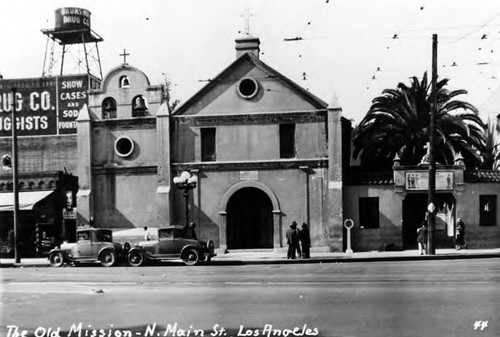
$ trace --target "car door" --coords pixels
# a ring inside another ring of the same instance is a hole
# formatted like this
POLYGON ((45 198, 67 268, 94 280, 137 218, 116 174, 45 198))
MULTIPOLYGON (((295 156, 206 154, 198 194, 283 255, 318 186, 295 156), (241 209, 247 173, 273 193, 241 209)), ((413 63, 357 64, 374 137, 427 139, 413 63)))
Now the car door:
POLYGON ((91 231, 81 231, 77 233, 77 242, 75 246, 74 247, 75 251, 73 253, 73 257, 77 259, 86 259, 91 257, 92 255, 91 231))
POLYGON ((111 231, 105 230, 97 230, 92 232, 91 243, 92 251, 92 255, 97 259, 99 253, 104 247, 109 246, 109 242, 113 241, 112 240, 111 238, 112 236, 111 231))
POLYGON ((182 229, 177 229, 177 227, 174 231, 174 245, 173 243, 174 249, 174 253, 178 256, 180 256, 182 250, 186 245, 193 244, 194 240, 195 242, 197 240, 189 239, 185 238, 182 229))
POLYGON ((158 254, 162 256, 168 257, 174 253, 174 244, 173 229, 171 228, 167 228, 165 229, 160 229, 158 232, 158 241, 159 239, 158 248, 158 254))

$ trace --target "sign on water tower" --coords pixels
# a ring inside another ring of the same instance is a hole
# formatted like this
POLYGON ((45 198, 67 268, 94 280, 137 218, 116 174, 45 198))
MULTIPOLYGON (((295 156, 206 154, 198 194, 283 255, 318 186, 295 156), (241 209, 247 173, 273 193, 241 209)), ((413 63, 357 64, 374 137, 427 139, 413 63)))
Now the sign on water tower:
POLYGON ((67 7, 63 8, 60 8, 55 11, 55 30, 83 29, 87 29, 90 30, 90 11, 81 8, 71 7, 67 7))

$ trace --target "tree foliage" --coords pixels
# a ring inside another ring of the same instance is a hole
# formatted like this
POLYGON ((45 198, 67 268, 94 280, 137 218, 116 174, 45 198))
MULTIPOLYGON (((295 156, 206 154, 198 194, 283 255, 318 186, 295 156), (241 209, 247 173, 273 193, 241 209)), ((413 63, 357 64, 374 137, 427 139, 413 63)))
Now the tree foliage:
POLYGON ((168 111, 170 113, 172 113, 177 107, 180 103, 180 99, 174 99, 172 96, 172 83, 170 79, 164 74, 164 93, 163 98, 167 105, 168 111))
MULTIPOLYGON (((369 168, 380 169, 388 169, 392 164, 393 159, 397 153, 403 165, 417 165, 428 150, 424 147, 429 140, 429 125, 433 94, 426 72, 420 82, 417 77, 413 77, 409 86, 403 83, 399 83, 396 89, 387 89, 383 91, 382 95, 373 99, 370 109, 360 124, 354 131, 354 158, 360 156, 362 165, 369 168)), ((437 163, 449 165, 453 164, 455 155, 460 152, 464 158, 467 168, 478 168, 482 160, 482 153, 485 148, 485 127, 478 115, 477 109, 471 104, 455 97, 468 93, 464 90, 448 91, 448 79, 444 79, 437 82, 437 106, 435 114, 435 157, 437 163)))

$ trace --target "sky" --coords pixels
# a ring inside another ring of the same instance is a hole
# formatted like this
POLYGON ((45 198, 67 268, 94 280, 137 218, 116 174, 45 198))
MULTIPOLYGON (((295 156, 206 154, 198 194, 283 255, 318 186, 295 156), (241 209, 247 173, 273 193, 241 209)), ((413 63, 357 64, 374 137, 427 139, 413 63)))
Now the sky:
MULTIPOLYGON (((449 90, 465 89, 469 94, 460 98, 470 102, 480 109, 488 104, 500 86, 500 0, 191 0, 17 0, 3 3, 0 15, 0 73, 5 79, 38 77, 42 74, 47 38, 40 30, 55 28, 55 9, 63 7, 79 7, 91 11, 91 28, 105 40, 99 44, 103 75, 123 62, 121 54, 126 48, 128 63, 144 71, 148 76, 152 84, 163 84, 166 76, 173 84, 173 96, 184 102, 235 60, 235 38, 243 36, 248 28, 250 34, 261 40, 261 60, 328 103, 336 96, 345 117, 359 123, 367 112, 373 99, 381 94, 383 89, 396 87, 399 82, 409 83, 411 76, 421 77, 426 70, 431 75, 432 55, 432 34, 438 34, 438 77, 450 79, 449 90)), ((484 120, 488 112, 486 108, 480 111, 484 120)))

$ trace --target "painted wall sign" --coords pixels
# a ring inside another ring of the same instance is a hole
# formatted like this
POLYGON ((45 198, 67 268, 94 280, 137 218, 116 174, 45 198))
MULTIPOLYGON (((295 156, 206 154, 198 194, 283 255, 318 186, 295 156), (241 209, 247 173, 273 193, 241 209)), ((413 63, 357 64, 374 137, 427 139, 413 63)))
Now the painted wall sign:
POLYGON ((258 179, 258 171, 240 171, 240 180, 245 181, 257 181, 258 179))
MULTIPOLYGON (((415 191, 428 190, 429 180, 429 171, 414 171, 412 172, 406 172, 405 186, 407 191, 415 191)), ((453 176, 453 171, 436 171, 436 190, 453 190, 454 183, 453 176)))
POLYGON ((40 78, 24 79, 0 80, 0 137, 10 137, 12 132, 12 120, 11 116, 12 106, 12 88, 16 88, 16 123, 19 136, 33 136, 71 134, 76 134, 76 121, 79 110, 88 102, 87 90, 99 88, 101 80, 87 75, 72 75, 70 76, 44 77, 40 78))

